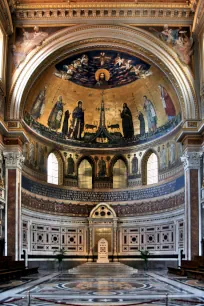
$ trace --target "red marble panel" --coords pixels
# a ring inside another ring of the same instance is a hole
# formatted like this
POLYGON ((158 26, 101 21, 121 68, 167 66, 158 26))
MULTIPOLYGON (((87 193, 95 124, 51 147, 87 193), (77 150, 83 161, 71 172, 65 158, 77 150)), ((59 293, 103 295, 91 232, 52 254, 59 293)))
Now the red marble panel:
POLYGON ((198 170, 194 169, 191 169, 190 172, 190 191, 191 215, 191 255, 193 259, 193 256, 199 255, 199 208, 198 210, 199 204, 198 181, 198 170))
POLYGON ((8 224, 7 241, 8 251, 8 255, 11 256, 12 256, 13 261, 15 258, 15 236, 16 230, 15 226, 16 214, 16 170, 14 169, 9 169, 8 172, 8 188, 9 188, 8 192, 8 196, 7 200, 8 204, 8 224))

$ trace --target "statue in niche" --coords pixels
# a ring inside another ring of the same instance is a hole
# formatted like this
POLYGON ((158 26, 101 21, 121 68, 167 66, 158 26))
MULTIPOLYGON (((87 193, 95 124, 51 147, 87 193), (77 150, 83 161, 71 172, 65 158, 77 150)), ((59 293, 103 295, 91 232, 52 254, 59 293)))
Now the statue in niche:
POLYGON ((122 119, 122 125, 124 138, 132 138, 134 135, 134 130, 132 116, 131 112, 128 106, 127 107, 127 103, 124 103, 123 105, 123 109, 124 110, 120 111, 120 115, 122 119))
POLYGON ((131 163, 132 163, 132 174, 137 174, 138 170, 138 157, 137 159, 136 154, 134 154, 134 158, 133 156, 131 163))
POLYGON ((161 150, 160 157, 160 169, 165 169, 166 167, 166 150, 164 145, 163 145, 161 150))
POLYGON ((55 104, 49 116, 48 121, 48 125, 51 129, 56 130, 58 130, 60 128, 63 114, 63 105, 65 105, 66 104, 62 102, 62 96, 60 96, 59 95, 58 100, 55 104))
POLYGON ((84 109, 82 109, 82 101, 78 101, 78 106, 73 110, 72 117, 72 123, 71 136, 75 139, 79 139, 80 141, 82 133, 84 129, 84 109))
POLYGON ((35 120, 39 119, 44 112, 45 106, 45 99, 47 87, 45 86, 43 90, 40 91, 35 100, 32 107, 31 111, 31 115, 35 120))
POLYGON ((101 158, 98 162, 98 169, 99 167, 98 176, 101 177, 105 177, 106 175, 106 163, 104 159, 103 158, 102 156, 101 158))
POLYGON ((68 109, 67 111, 66 109, 63 123, 62 132, 63 134, 68 135, 68 124, 69 118, 71 114, 70 114, 68 109))
POLYGON ((140 111, 139 111, 138 115, 138 119, 140 122, 140 135, 146 134, 145 133, 145 122, 143 113, 140 111))
POLYGON ((73 175, 74 173, 74 159, 72 158, 72 154, 70 154, 67 160, 68 164, 67 174, 69 175, 73 175))
POLYGON ((146 113, 148 125, 148 131, 151 132, 156 132, 157 126, 157 118, 155 109, 153 103, 146 97, 148 96, 143 96, 144 100, 144 107, 143 105, 144 110, 146 113))
POLYGON ((173 164, 175 162, 176 158, 175 153, 176 155, 176 150, 174 142, 173 144, 172 142, 169 148, 170 158, 169 162, 171 163, 169 164, 173 164))
POLYGON ((166 113, 166 114, 168 118, 168 120, 172 120, 176 115, 176 111, 172 100, 170 96, 166 90, 162 85, 157 86, 159 87, 161 96, 162 104, 166 113))

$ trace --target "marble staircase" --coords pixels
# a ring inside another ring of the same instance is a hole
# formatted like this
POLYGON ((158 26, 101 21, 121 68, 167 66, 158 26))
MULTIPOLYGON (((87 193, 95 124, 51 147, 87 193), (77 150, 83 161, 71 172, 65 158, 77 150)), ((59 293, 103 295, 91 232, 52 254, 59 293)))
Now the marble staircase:
POLYGON ((119 262, 101 263, 92 262, 88 262, 73 268, 69 270, 68 271, 69 274, 78 275, 92 275, 93 277, 108 276, 117 276, 121 275, 123 277, 127 276, 127 277, 138 272, 138 270, 128 266, 119 262))

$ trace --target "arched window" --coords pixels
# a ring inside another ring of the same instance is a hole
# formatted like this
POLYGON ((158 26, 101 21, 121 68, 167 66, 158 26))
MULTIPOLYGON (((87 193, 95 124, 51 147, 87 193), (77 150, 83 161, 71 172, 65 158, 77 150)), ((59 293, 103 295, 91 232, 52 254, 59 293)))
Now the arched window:
POLYGON ((147 161, 147 185, 158 183, 158 159, 156 154, 154 153, 152 153, 149 157, 147 161))
POLYGON ((83 159, 79 165, 78 170, 78 184, 79 188, 83 188, 92 189, 92 167, 90 163, 87 159, 83 159))
POLYGON ((47 182, 49 183, 58 185, 59 183, 59 165, 58 160, 55 154, 54 153, 50 153, 48 157, 47 164, 47 182))
POLYGON ((118 159, 114 165, 113 168, 113 188, 126 188, 127 186, 127 168, 125 163, 122 159, 118 159))

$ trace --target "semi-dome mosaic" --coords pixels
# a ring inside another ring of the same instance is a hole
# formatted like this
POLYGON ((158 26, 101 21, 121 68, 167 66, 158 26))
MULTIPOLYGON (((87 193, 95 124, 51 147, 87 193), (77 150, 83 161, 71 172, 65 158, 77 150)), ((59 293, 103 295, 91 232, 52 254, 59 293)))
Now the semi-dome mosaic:
POLYGON ((29 94, 25 108, 24 117, 26 123, 39 134, 44 136, 51 140, 65 144, 88 146, 126 146, 143 143, 157 138, 167 133, 176 127, 181 120, 181 112, 177 95, 172 85, 164 74, 155 66, 137 57, 123 52, 106 50, 93 50, 85 53, 74 55, 46 69, 36 81, 29 94))

